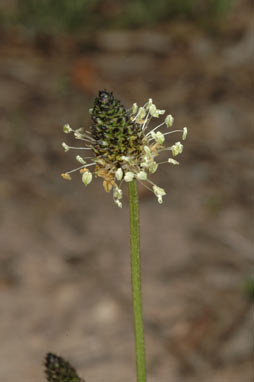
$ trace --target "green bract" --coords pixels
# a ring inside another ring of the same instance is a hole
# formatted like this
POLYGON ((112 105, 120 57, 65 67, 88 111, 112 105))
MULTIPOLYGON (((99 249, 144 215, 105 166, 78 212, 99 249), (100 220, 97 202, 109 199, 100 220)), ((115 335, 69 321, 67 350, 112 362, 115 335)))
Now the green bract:
POLYGON ((141 125, 136 123, 133 119, 131 113, 126 111, 125 107, 120 102, 120 101, 113 97, 113 94, 105 91, 101 91, 98 97, 95 98, 94 107, 92 111, 92 119, 94 123, 91 128, 91 135, 94 141, 92 149, 97 157, 100 157, 107 162, 114 163, 119 167, 123 161, 121 156, 137 156, 141 154, 142 146, 142 142, 144 135, 141 125))

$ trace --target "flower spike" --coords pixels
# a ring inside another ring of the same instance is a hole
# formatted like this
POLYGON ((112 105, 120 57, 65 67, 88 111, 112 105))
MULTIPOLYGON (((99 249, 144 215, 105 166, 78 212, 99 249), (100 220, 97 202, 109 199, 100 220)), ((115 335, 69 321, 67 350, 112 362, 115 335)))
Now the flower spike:
POLYGON ((79 169, 85 186, 91 183, 93 176, 103 178, 103 186, 106 192, 113 190, 113 200, 120 207, 122 207, 122 193, 121 186, 123 182, 130 182, 134 179, 138 180, 152 191, 157 198, 159 203, 162 203, 162 197, 167 194, 163 189, 159 187, 149 179, 149 175, 154 173, 158 170, 158 165, 164 163, 178 164, 180 163, 172 158, 168 158, 166 162, 157 163, 156 159, 162 151, 171 151, 174 157, 182 153, 183 149, 182 143, 178 141, 171 146, 165 146, 165 139, 168 134, 182 132, 182 140, 185 140, 187 135, 187 128, 185 127, 181 130, 163 132, 162 127, 171 128, 173 124, 174 120, 171 114, 167 115, 163 122, 157 126, 149 130, 149 124, 152 118, 158 118, 165 113, 165 110, 158 109, 151 98, 148 101, 145 105, 140 107, 134 103, 131 109, 127 110, 118 99, 114 97, 112 92, 101 90, 95 99, 93 108, 89 110, 92 121, 92 125, 90 130, 86 131, 82 128, 74 131, 67 123, 64 127, 64 133, 73 133, 75 138, 83 141, 85 147, 72 147, 64 143, 62 145, 65 151, 72 149, 77 149, 90 150, 92 156, 86 157, 76 156, 76 160, 83 165, 77 169, 61 174, 63 178, 68 180, 72 179, 69 174, 79 169), (94 170, 89 171, 87 167, 94 166, 94 170), (90 159, 89 164, 86 159, 90 159))
POLYGON ((76 370, 66 361, 63 358, 51 353, 46 354, 45 365, 45 372, 47 379, 48 382, 85 382, 84 380, 80 378, 76 372, 76 370))

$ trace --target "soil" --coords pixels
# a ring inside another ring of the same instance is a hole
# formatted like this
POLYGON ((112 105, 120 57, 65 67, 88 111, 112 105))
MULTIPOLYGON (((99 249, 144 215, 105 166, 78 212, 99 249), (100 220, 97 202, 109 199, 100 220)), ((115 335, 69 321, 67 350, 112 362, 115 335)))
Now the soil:
POLYGON ((2 382, 45 381, 42 362, 48 351, 68 358, 87 382, 127 382, 135 380, 134 340, 132 330, 127 189, 124 196, 123 209, 119 209, 113 204, 111 195, 105 193, 98 178, 85 189, 78 174, 66 183, 58 174, 75 167, 73 152, 64 153, 61 147, 62 141, 70 142, 62 132, 62 125, 68 122, 74 128, 90 125, 89 110, 99 89, 112 89, 128 108, 134 101, 142 106, 151 96, 156 105, 174 116, 176 129, 188 125, 189 131, 180 166, 164 167, 154 175, 154 180, 168 192, 163 204, 159 206, 153 194, 140 187, 140 202, 142 245, 142 273, 148 373, 150 382, 250 382, 254 376, 252 334, 254 329, 253 302, 248 296, 246 285, 254 276, 253 217, 254 156, 253 69, 253 17, 247 1, 245 7, 239 7, 226 18, 218 33, 209 33, 190 23, 177 22, 138 30, 100 31, 89 37, 26 35, 18 29, 5 29, 0 41, 0 135, 1 139, 0 218, 1 225, 0 280, 0 378, 2 382))

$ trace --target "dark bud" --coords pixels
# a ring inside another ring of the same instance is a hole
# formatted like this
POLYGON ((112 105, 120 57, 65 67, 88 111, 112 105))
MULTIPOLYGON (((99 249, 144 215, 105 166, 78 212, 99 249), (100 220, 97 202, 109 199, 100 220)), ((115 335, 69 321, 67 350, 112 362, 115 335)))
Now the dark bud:
POLYGON ((99 99, 102 104, 106 104, 110 102, 112 102, 113 96, 112 92, 108 92, 105 90, 101 91, 99 91, 99 99))

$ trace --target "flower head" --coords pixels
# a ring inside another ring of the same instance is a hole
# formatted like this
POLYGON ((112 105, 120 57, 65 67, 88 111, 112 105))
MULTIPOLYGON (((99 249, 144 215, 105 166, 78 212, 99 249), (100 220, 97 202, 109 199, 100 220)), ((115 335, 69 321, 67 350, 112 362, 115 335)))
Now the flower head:
POLYGON ((113 200, 120 207, 122 207, 122 192, 121 187, 123 182, 130 182, 134 179, 136 179, 147 187, 154 193, 157 198, 159 203, 162 203, 162 197, 167 194, 164 190, 156 185, 150 180, 149 175, 155 173, 160 165, 164 163, 179 164, 175 159, 169 157, 167 161, 161 162, 157 162, 157 158, 162 151, 171 151, 173 156, 181 154, 183 150, 183 145, 179 141, 168 147, 165 144, 165 137, 169 134, 179 131, 182 135, 182 140, 186 139, 187 133, 187 128, 185 127, 181 130, 162 132, 163 126, 170 129, 174 120, 172 116, 168 115, 161 124, 149 130, 149 124, 153 118, 158 118, 165 113, 165 110, 161 110, 157 108, 151 99, 141 108, 135 102, 130 110, 126 110, 119 100, 114 97, 112 92, 108 92, 105 90, 100 91, 94 102, 94 106, 90 111, 93 124, 89 130, 80 129, 74 130, 67 124, 63 127, 66 134, 73 132, 75 138, 82 141, 85 145, 82 147, 72 147, 64 143, 62 145, 65 151, 73 149, 87 150, 90 154, 86 157, 78 155, 75 157, 81 166, 62 175, 63 179, 71 180, 70 173, 79 170, 82 175, 82 181, 86 186, 92 181, 93 175, 103 178, 103 187, 108 192, 113 189, 113 200), (93 171, 87 169, 91 166, 94 167, 93 171))
POLYGON ((45 365, 45 372, 47 379, 48 382, 84 382, 84 380, 80 378, 76 372, 76 370, 66 361, 63 358, 51 353, 46 354, 45 365))

